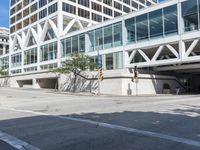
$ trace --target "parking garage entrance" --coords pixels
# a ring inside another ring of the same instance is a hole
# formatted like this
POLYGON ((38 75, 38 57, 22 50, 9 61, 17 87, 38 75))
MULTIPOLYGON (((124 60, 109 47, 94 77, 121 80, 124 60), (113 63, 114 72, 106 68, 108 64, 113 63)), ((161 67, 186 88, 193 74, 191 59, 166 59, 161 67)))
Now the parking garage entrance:
POLYGON ((199 63, 196 63, 192 64, 186 64, 170 66, 160 67, 156 68, 156 71, 160 73, 160 74, 167 75, 175 76, 176 77, 178 82, 185 88, 186 93, 196 94, 200 94, 200 65, 199 63))
POLYGON ((22 88, 23 87, 32 88, 33 86, 33 80, 32 79, 28 79, 26 80, 17 80, 17 82, 20 88, 21 87, 22 88))
POLYGON ((49 89, 58 89, 58 78, 40 78, 36 79, 36 81, 38 84, 40 88, 49 89))

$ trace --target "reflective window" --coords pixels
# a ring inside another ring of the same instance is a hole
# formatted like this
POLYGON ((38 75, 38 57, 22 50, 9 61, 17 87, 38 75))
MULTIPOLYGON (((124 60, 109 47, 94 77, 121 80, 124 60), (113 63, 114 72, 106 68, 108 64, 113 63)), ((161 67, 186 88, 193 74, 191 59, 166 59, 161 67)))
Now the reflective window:
POLYGON ((85 34, 81 34, 83 35, 79 35, 79 52, 85 52, 85 34))
POLYGON ((103 32, 102 28, 100 29, 95 30, 95 50, 102 50, 103 48, 103 32))
POLYGON ((174 5, 167 7, 163 9, 164 15, 164 20, 165 34, 177 33, 178 31, 177 15, 177 5, 174 5))
POLYGON ((189 1, 182 2, 181 7, 182 5, 182 16, 184 24, 184 30, 186 31, 190 31, 198 29, 198 16, 197 5, 198 7, 197 2, 197 0, 187 0, 189 1))
POLYGON ((148 39, 148 19, 147 14, 143 14, 145 15, 138 16, 137 15, 136 20, 137 34, 137 40, 141 40, 148 39))
POLYGON ((62 57, 65 57, 70 55, 71 53, 71 38, 66 39, 62 40, 61 44, 62 42, 62 57))
POLYGON ((24 65, 32 64, 37 63, 37 48, 33 48, 33 49, 28 50, 24 52, 24 65))
POLYGON ((44 61, 52 60, 57 58, 57 42, 55 42, 53 43, 47 44, 40 47, 40 60, 41 62, 44 61))
POLYGON ((72 37, 72 53, 78 53, 78 36, 74 36, 76 37, 72 37))
POLYGON ((88 32, 89 42, 88 40, 89 44, 88 42, 89 46, 89 51, 94 51, 94 31, 90 31, 92 32, 88 32))
POLYGON ((162 13, 162 9, 158 10, 157 10, 149 13, 149 17, 150 31, 150 37, 154 37, 163 35, 163 24, 162 13))
POLYGON ((113 25, 114 40, 114 47, 121 46, 122 44, 122 23, 120 22, 121 23, 117 23, 113 25))
POLYGON ((21 53, 16 53, 18 54, 13 54, 11 57, 11 66, 12 68, 21 66, 22 58, 21 53))
POLYGON ((132 19, 125 20, 125 27, 127 32, 127 36, 126 43, 130 43, 135 41, 135 18, 130 18, 132 19))
POLYGON ((108 26, 104 28, 104 49, 105 49, 113 47, 113 35, 112 37, 113 33, 112 35, 113 31, 112 25, 110 26, 108 26))
POLYGON ((0 58, 0 68, 3 69, 8 69, 9 67, 9 57, 8 56, 6 57, 0 58))

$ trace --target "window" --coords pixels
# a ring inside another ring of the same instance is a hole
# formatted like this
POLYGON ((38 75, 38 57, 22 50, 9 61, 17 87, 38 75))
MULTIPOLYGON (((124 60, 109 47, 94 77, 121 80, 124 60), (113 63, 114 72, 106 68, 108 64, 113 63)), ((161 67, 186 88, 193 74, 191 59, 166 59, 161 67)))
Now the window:
POLYGON ((90 15, 89 11, 87 11, 83 9, 78 8, 78 15, 85 18, 90 19, 90 15))
POLYGON ((63 11, 73 14, 76 14, 76 7, 65 3, 62 3, 63 7, 63 9, 62 7, 63 11))
POLYGON ((89 33, 88 31, 89 43, 88 42, 89 45, 89 51, 94 51, 94 31, 90 31, 89 33))
POLYGON ((40 0, 39 3, 39 8, 40 8, 46 5, 47 4, 47 0, 40 0))
POLYGON ((95 30, 95 50, 102 50, 103 48, 103 32, 102 28, 95 30))
POLYGON ((135 18, 131 18, 126 20, 125 21, 125 25, 127 36, 126 43, 130 43, 135 41, 135 35, 136 37, 135 32, 135 18))
POLYGON ((39 19, 41 19, 47 16, 47 9, 46 8, 42 10, 39 12, 39 19))
POLYGON ((74 36, 73 38, 72 36, 72 53, 78 53, 78 36, 74 36))
POLYGON ((57 11, 57 3, 54 4, 48 7, 48 14, 51 14, 57 11))
POLYGON ((40 57, 41 55, 40 59, 41 63, 43 61, 53 60, 57 58, 57 42, 55 42, 53 43, 47 44, 40 47, 40 55, 41 53, 40 57))
POLYGON ((121 46, 122 44, 122 23, 120 22, 121 23, 117 23, 113 25, 114 40, 114 47, 121 46))
POLYGON ((12 68, 21 66, 22 59, 21 54, 22 53, 16 53, 18 54, 13 54, 11 57, 11 66, 12 68))
POLYGON ((9 67, 9 57, 8 56, 6 57, 0 58, 0 65, 1 69, 8 69, 9 67))
POLYGON ((104 27, 104 49, 110 48, 113 47, 113 28, 111 24, 110 26, 104 27))
POLYGON ((69 39, 65 39, 61 41, 62 45, 62 57, 65 57, 70 55, 71 53, 71 47, 72 49, 71 44, 71 38, 67 38, 69 39))
POLYGON ((198 28, 198 9, 197 0, 189 0, 181 3, 182 9, 182 16, 184 24, 184 31, 188 31, 197 30, 198 28))
POLYGON ((158 10, 157 10, 149 13, 149 17, 150 33, 150 37, 154 37, 163 35, 163 24, 162 13, 162 9, 158 10))
POLYGON ((33 48, 33 49, 28 50, 24 52, 24 65, 32 64, 37 63, 37 48, 33 48))
POLYGON ((178 31, 177 16, 177 5, 174 5, 167 7, 163 9, 164 15, 164 23, 165 31, 164 29, 165 34, 177 33, 178 31))
POLYGON ((89 0, 78 0, 78 4, 88 7, 89 7, 89 0))
POLYGON ((81 34, 80 36, 79 34, 79 52, 85 52, 85 34, 81 34))
POLYGON ((148 19, 147 14, 143 14, 145 15, 138 16, 136 17, 136 21, 137 35, 137 40, 141 40, 148 39, 148 19))

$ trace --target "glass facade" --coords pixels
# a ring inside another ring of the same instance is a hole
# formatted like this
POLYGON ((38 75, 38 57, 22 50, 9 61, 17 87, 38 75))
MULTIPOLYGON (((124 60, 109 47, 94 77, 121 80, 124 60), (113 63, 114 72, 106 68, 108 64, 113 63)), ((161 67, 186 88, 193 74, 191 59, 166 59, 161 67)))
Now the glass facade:
POLYGON ((40 47, 40 60, 41 62, 46 61, 57 59, 57 42, 52 43, 48 44, 47 44, 40 47))
POLYGON ((6 57, 0 58, 0 69, 4 69, 2 70, 7 69, 9 68, 9 57, 8 56, 6 57))
POLYGON ((61 52, 62 57, 66 57, 71 55, 70 54, 74 53, 78 53, 78 52, 82 53, 85 52, 85 34, 81 34, 76 36, 75 36, 65 39, 64 38, 61 42, 62 52, 61 52))
POLYGON ((90 51, 94 51, 106 49, 115 47, 122 46, 122 24, 120 21, 119 23, 113 24, 88 32, 86 34, 88 41, 89 52, 90 51))
POLYGON ((18 67, 22 65, 21 62, 22 64, 22 58, 21 53, 16 53, 18 54, 13 54, 11 57, 11 68, 13 68, 18 67))
POLYGON ((154 11, 138 16, 125 20, 125 30, 126 40, 125 38, 126 44, 142 40, 147 40, 155 37, 164 36, 168 34, 177 34, 178 32, 178 26, 177 19, 178 21, 177 14, 177 5, 173 5, 171 6, 154 11))
POLYGON ((33 49, 28 50, 24 52, 24 65, 32 64, 37 63, 37 48, 33 48, 33 49))
POLYGON ((199 12, 200 0, 187 0, 189 1, 182 2, 181 7, 182 5, 182 16, 184 27, 184 29, 183 30, 187 32, 187 31, 191 31, 196 30, 199 28, 199 12))

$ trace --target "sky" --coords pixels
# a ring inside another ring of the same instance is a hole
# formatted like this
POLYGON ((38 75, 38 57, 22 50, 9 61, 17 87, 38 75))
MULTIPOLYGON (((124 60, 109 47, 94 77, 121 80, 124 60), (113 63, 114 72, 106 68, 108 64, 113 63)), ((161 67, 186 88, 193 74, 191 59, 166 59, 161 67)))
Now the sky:
POLYGON ((0 0, 0 27, 9 27, 9 0, 0 0))

